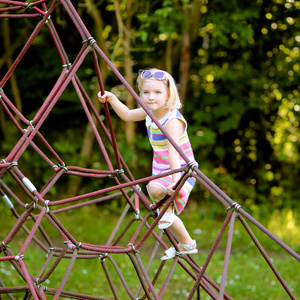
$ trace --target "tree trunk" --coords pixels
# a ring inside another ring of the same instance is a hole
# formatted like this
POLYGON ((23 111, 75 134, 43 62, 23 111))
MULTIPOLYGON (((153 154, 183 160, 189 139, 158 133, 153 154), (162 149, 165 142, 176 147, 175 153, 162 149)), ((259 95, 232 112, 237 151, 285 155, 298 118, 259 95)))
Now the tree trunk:
POLYGON ((167 40, 166 57, 166 71, 171 74, 172 74, 172 54, 173 42, 172 38, 170 38, 167 40))
MULTIPOLYGON (((126 0, 125 10, 123 11, 121 10, 119 1, 115 0, 116 18, 117 18, 119 34, 118 40, 115 46, 114 52, 119 54, 123 59, 123 65, 125 74, 124 77, 131 87, 134 83, 133 78, 133 69, 132 71, 133 62, 131 57, 131 53, 130 49, 131 45, 131 27, 132 17, 136 10, 132 6, 131 0, 126 0), (126 19, 125 23, 122 19, 126 19)), ((134 122, 127 122, 124 124, 125 128, 125 135, 127 146, 127 151, 131 153, 135 153, 135 147, 134 140, 136 125, 134 122)), ((125 102, 126 106, 130 109, 134 108, 133 98, 130 93, 126 94, 125 102)), ((136 154, 134 155, 129 162, 131 164, 135 164, 137 160, 136 154)))
MULTIPOLYGON (((98 8, 94 4, 93 0, 85 0, 87 11, 91 16, 94 21, 96 28, 96 40, 99 46, 107 56, 108 51, 105 45, 105 40, 103 37, 103 22, 98 8)), ((95 138, 92 128, 88 122, 86 128, 81 149, 80 156, 80 161, 78 162, 80 166, 85 167, 92 163, 91 159, 93 146, 95 138)), ((82 177, 75 177, 69 180, 68 189, 68 196, 72 196, 77 195, 82 181, 82 177)), ((99 115, 101 106, 98 100, 97 95, 99 88, 97 88, 93 93, 91 99, 96 110, 99 115)), ((106 63, 102 60, 100 60, 100 66, 102 78, 105 87, 107 75, 107 67, 106 63)), ((93 118, 93 119, 95 123, 95 118, 93 118)))
POLYGON ((184 104, 186 96, 188 81, 189 77, 190 61, 190 36, 187 29, 184 30, 184 31, 182 47, 182 52, 180 64, 180 96, 183 107, 184 107, 184 104))
POLYGON ((183 32, 183 37, 181 54, 180 67, 180 82, 179 80, 180 88, 180 95, 183 106, 185 101, 187 90, 190 73, 191 47, 192 43, 194 42, 197 37, 199 25, 198 27, 202 14, 201 11, 202 0, 194 0, 192 5, 188 7, 184 8, 185 24, 183 32))
MULTIPOLYGON (((133 63, 131 56, 130 48, 131 44, 131 11, 130 13, 131 5, 131 1, 129 0, 126 6, 128 11, 127 12, 128 17, 126 20, 126 30, 123 41, 124 49, 124 62, 125 78, 129 85, 133 87, 133 73, 132 69, 133 63)), ((133 122, 127 122, 126 125, 126 140, 130 147, 133 147, 133 139, 135 131, 135 127, 133 122)), ((133 109, 134 105, 132 96, 128 93, 127 92, 126 100, 125 102, 129 109, 133 109)))
MULTIPOLYGON (((11 43, 10 34, 9 19, 4 19, 3 22, 3 33, 4 41, 5 53, 6 53, 4 62, 5 61, 7 68, 8 70, 12 64, 12 56, 13 52, 10 50, 12 46, 11 43)), ((14 101, 13 101, 17 109, 21 112, 22 112, 22 104, 19 90, 16 78, 15 73, 12 73, 9 80, 14 101)), ((20 39, 17 39, 19 40, 18 44, 20 44, 20 39)), ((22 38, 21 38, 22 41, 24 39, 22 38)), ((2 124, 2 119, 1 122, 2 124)), ((4 123, 5 125, 5 120, 4 123)))

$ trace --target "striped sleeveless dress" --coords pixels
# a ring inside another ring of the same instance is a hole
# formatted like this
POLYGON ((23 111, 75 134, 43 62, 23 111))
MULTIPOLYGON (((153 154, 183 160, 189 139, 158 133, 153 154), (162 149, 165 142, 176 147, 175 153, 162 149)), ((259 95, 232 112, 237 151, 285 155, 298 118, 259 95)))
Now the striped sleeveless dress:
MULTIPOLYGON (((157 175, 171 170, 169 163, 168 156, 168 150, 167 139, 161 131, 151 119, 147 114, 146 119, 146 124, 148 136, 153 150, 152 175, 157 175)), ((187 124, 184 118, 178 109, 171 109, 162 119, 158 120, 164 129, 168 121, 174 118, 177 118, 183 121, 185 125, 185 129, 183 134, 180 138, 180 142, 179 146, 180 148, 188 158, 192 162, 198 165, 195 160, 191 144, 188 137, 187 130, 187 124)), ((191 191, 195 184, 195 180, 193 177, 189 177, 186 181, 184 185, 176 196, 174 200, 174 205, 175 211, 178 215, 182 212, 186 205, 191 191)), ((150 181, 148 185, 155 184, 159 185, 166 190, 167 186, 173 183, 172 176, 166 176, 150 181)), ((180 156, 180 163, 182 167, 185 167, 187 164, 185 160, 180 156)), ((153 197, 152 200, 156 200, 153 197)))

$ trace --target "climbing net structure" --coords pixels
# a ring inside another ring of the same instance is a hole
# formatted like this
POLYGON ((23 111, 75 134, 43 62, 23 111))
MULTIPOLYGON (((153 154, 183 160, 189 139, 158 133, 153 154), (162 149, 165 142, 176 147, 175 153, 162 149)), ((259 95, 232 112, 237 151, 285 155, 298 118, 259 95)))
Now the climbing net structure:
POLYGON ((250 228, 248 222, 253 224, 300 262, 300 256, 258 222, 204 175, 199 169, 189 162, 186 156, 172 140, 103 52, 82 21, 70 0, 40 0, 29 3, 7 0, 0 0, 0 18, 25 19, 33 18, 37 21, 28 39, 0 82, 0 98, 1 108, 21 136, 5 156, 1 157, 0 168, 0 194, 15 220, 11 229, 6 232, 1 231, 0 257, 1 269, 6 269, 7 273, 0 278, 0 298, 5 295, 10 299, 45 299, 62 297, 76 299, 125 299, 118 294, 122 288, 125 292, 127 299, 167 299, 166 291, 170 287, 175 268, 180 266, 190 280, 191 286, 186 295, 186 299, 200 299, 200 292, 213 299, 232 299, 225 291, 235 221, 239 220, 291 299, 297 299, 250 228), (178 182, 174 195, 163 200, 167 203, 159 214, 155 213, 162 203, 152 204, 139 186, 158 176, 135 179, 131 173, 118 148, 108 106, 104 105, 106 125, 99 115, 77 74, 88 54, 92 56, 100 91, 104 89, 98 58, 105 62, 128 91, 158 126, 186 161, 186 167, 167 173, 180 172, 184 174, 178 182), (164 260, 159 264, 153 277, 148 271, 158 250, 162 252, 172 244, 176 247, 178 242, 168 230, 157 232, 156 225, 186 180, 191 175, 224 206, 225 216, 223 224, 205 260, 201 266, 189 255, 176 255, 168 266, 164 260), (108 167, 104 170, 68 165, 54 144, 49 143, 42 130, 46 120, 67 87, 74 89, 97 142, 108 167), (29 119, 17 109, 4 87, 44 27, 49 31, 62 64, 62 70, 50 92, 33 117, 29 119), (78 239, 59 219, 59 215, 62 211, 69 212, 83 206, 112 201, 116 197, 126 199, 123 211, 108 239, 102 244, 94 244, 78 239), (72 291, 71 273, 79 272, 73 267, 79 259, 100 260, 104 275, 98 281, 107 281, 108 290, 97 295, 89 295, 72 291), (82 38, 82 46, 74 61, 71 63, 55 26, 51 19, 51 14, 59 7, 66 12, 82 38), (110 182, 110 186, 93 191, 82 193, 68 199, 58 199, 50 193, 65 176, 76 176, 110 182), (38 154, 44 163, 41 167, 50 169, 53 175, 46 179, 43 186, 36 186, 29 169, 23 169, 22 156, 27 155, 29 149, 38 154), (218 285, 205 272, 224 234, 228 228, 226 249, 221 281, 218 285), (135 274, 125 274, 115 259, 117 254, 130 259, 135 274), (45 254, 44 260, 28 261, 26 255, 33 245, 45 254), (63 264, 65 268, 59 286, 51 286, 52 279, 63 264), (155 240, 151 255, 144 242, 151 238, 155 240), (12 276, 17 277, 24 283, 20 286, 14 286, 12 276), (22 243, 13 243, 21 231, 24 238, 22 243), (50 226, 59 238, 53 238, 46 229, 50 226), (107 149, 108 145, 114 149, 113 154, 109 155, 107 149), (128 277, 136 283, 133 288, 128 277), (126 222, 128 215, 133 217, 126 222))

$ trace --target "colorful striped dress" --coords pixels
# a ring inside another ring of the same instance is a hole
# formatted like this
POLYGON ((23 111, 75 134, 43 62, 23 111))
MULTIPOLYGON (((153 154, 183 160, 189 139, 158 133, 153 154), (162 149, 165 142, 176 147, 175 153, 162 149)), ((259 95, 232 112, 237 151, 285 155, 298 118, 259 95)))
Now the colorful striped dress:
MULTIPOLYGON (((148 136, 153 150, 152 175, 160 174, 171 170, 169 163, 168 154, 168 148, 167 139, 161 131, 151 119, 149 116, 146 116, 146 124, 148 136)), ((185 130, 183 134, 180 138, 180 148, 192 163, 193 162, 198 165, 195 160, 191 144, 188 137, 187 130, 187 123, 178 109, 172 109, 161 119, 157 121, 162 125, 164 129, 168 121, 174 118, 177 118, 183 121, 185 125, 185 130)), ((175 198, 174 203, 175 210, 177 214, 180 214, 186 206, 190 193, 195 184, 195 180, 193 177, 189 177, 175 198)), ((167 176, 150 181, 148 185, 154 184, 158 184, 166 190, 167 186, 173 183, 172 180, 172 176, 167 176)), ((185 167, 187 164, 185 160, 180 156, 180 163, 182 167, 185 167)))

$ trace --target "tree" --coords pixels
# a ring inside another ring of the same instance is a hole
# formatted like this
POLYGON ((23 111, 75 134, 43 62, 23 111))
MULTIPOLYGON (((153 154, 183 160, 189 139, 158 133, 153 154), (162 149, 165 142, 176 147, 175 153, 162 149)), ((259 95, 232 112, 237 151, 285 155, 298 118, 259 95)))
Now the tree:
MULTIPOLYGON (((152 1, 120 0, 100 1, 97 5, 91 0, 82 0, 75 3, 83 20, 96 37, 97 42, 128 82, 134 87, 138 70, 153 66, 169 71, 179 83, 182 100, 184 104, 184 113, 189 125, 188 129, 195 153, 201 167, 227 192, 258 203, 269 201, 276 204, 279 198, 294 205, 298 196, 299 172, 299 48, 299 1, 232 1, 176 0, 152 1), (224 184, 224 175, 230 183, 224 184)), ((47 52, 47 32, 41 32, 40 42, 34 45, 36 60, 48 71, 39 75, 29 62, 24 64, 28 69, 15 72, 22 97, 26 97, 32 106, 41 99, 59 71, 52 59, 51 48, 47 52), (33 89, 30 80, 24 74, 29 71, 40 78, 34 85, 35 94, 28 92, 33 89)), ((147 151, 141 136, 143 129, 132 124, 124 124, 112 114, 113 121, 119 146, 125 148, 126 160, 130 162, 137 152, 147 151)), ((68 55, 72 56, 79 39, 73 34, 74 27, 59 6, 54 18, 59 30, 63 31, 68 55)), ((100 61, 106 89, 113 89, 129 107, 135 107, 132 98, 100 61)), ((92 136, 87 129, 84 146, 81 150, 82 158, 89 156, 87 161, 82 160, 82 164, 91 163, 97 156, 92 149, 92 136)), ((89 74, 78 73, 86 86, 94 85, 89 91, 93 100, 97 103, 96 94, 98 88, 91 69, 89 74)), ((1 44, 3 54, 0 66, 7 57, 11 57, 18 39, 10 43, 7 52, 1 44)), ((61 100, 72 104, 79 109, 73 95, 66 91, 61 100)), ((19 36, 20 29, 11 22, 11 36, 19 36)), ((52 113, 68 118, 68 110, 57 110, 52 113)), ((71 127, 81 132, 82 125, 74 119, 71 127)), ((145 161, 142 168, 138 166, 137 172, 147 173, 145 161)), ((139 165, 145 156, 139 154, 139 165)), ((57 125, 57 137, 61 136, 57 125)), ((4 41, 4 30, 0 34, 4 41)), ((79 151, 74 148, 67 151, 79 151)))

